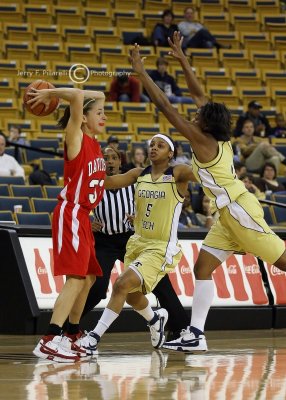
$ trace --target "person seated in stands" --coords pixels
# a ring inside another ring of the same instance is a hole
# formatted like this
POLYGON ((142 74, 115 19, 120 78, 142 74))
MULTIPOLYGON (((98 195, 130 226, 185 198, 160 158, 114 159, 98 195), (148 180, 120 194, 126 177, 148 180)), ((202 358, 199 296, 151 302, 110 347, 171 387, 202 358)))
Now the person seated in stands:
POLYGON ((178 31, 178 27, 177 25, 173 23, 174 17, 174 15, 172 11, 168 9, 163 12, 162 17, 162 23, 157 23, 152 33, 152 41, 155 47, 156 46, 169 47, 168 38, 168 37, 172 38, 175 31, 178 31))
POLYGON ((170 164, 173 166, 175 165, 182 164, 186 164, 190 165, 191 163, 190 157, 184 153, 183 147, 181 143, 182 142, 176 141, 175 144, 176 150, 177 148, 177 153, 176 158, 172 160, 170 164))
POLYGON ((189 47, 192 48, 218 48, 216 49, 223 48, 231 48, 231 45, 223 45, 217 42, 216 38, 200 23, 195 20, 195 9, 192 7, 187 7, 184 11, 185 20, 179 23, 178 26, 180 32, 184 38, 182 47, 185 49, 189 47))
POLYGON ((256 184, 260 191, 264 192, 268 191, 269 192, 275 192, 286 191, 286 187, 281 183, 277 181, 276 176, 277 176, 277 172, 274 164, 270 163, 271 162, 266 162, 263 167, 260 174, 260 178, 256 183, 256 184))
POLYGON ((138 145, 133 147, 132 146, 130 157, 131 161, 128 163, 124 165, 122 165, 122 173, 124 173, 134 168, 140 167, 141 168, 145 168, 148 164, 147 158, 148 158, 146 150, 143 146, 138 145))
POLYGON ((248 120, 252 121, 254 126, 254 136, 263 137, 269 136, 271 129, 269 122, 266 116, 261 113, 261 109, 264 107, 258 102, 254 100, 249 102, 247 112, 240 116, 237 121, 236 126, 234 130, 234 137, 238 137, 242 135, 242 128, 245 121, 248 120))
POLYGON ((141 88, 140 82, 136 78, 132 76, 128 76, 127 74, 123 74, 114 78, 110 86, 109 96, 108 101, 129 102, 150 102, 149 97, 142 93, 141 88))
POLYGON ((153 71, 149 74, 151 78, 162 91, 166 94, 168 98, 171 103, 180 103, 193 104, 192 97, 182 96, 182 92, 176 83, 175 79, 171 75, 167 74, 168 62, 164 57, 159 57, 156 62, 157 70, 153 71))
POLYGON ((286 164, 286 160, 284 155, 276 150, 269 142, 263 141, 259 138, 254 136, 254 125, 252 120, 244 120, 242 127, 242 135, 238 137, 234 145, 237 151, 241 156, 241 161, 244 161, 246 166, 247 170, 251 172, 260 172, 262 168, 266 161, 273 163, 277 171, 278 169, 279 171, 280 163, 286 164))
POLYGON ((247 172, 247 170, 245 164, 241 162, 234 162, 234 166, 235 172, 236 174, 238 179, 240 179, 241 175, 246 174, 247 172))
POLYGON ((6 144, 6 137, 1 131, 0 134, 0 176, 16 176, 25 178, 25 175, 24 170, 19 164, 14 157, 7 154, 5 154, 6 144))
POLYGON ((275 117, 276 126, 270 129, 269 135, 270 137, 281 138, 286 138, 286 121, 282 113, 278 113, 275 117))
POLYGON ((29 145, 29 143, 25 138, 21 137, 21 126, 11 125, 9 132, 9 134, 8 141, 11 142, 18 144, 25 145, 29 145))
POLYGON ((249 174, 243 174, 240 178, 240 180, 244 183, 246 188, 250 193, 254 194, 256 198, 261 200, 265 199, 265 193, 260 191, 258 187, 255 184, 253 176, 249 174))
POLYGON ((183 230, 195 228, 198 228, 199 226, 200 225, 195 213, 194 212, 191 205, 192 201, 191 190, 189 189, 186 194, 184 200, 181 213, 179 219, 178 230, 183 230))
POLYGON ((210 229, 213 224, 215 223, 219 216, 218 212, 213 213, 212 211, 211 200, 206 196, 202 190, 200 190, 200 194, 194 206, 194 210, 196 214, 196 217, 199 223, 199 226, 209 229, 210 229))
POLYGON ((112 135, 108 137, 107 142, 108 147, 114 148, 117 152, 119 152, 121 157, 121 161, 122 165, 127 163, 127 159, 125 151, 120 150, 119 147, 119 141, 117 136, 112 135))

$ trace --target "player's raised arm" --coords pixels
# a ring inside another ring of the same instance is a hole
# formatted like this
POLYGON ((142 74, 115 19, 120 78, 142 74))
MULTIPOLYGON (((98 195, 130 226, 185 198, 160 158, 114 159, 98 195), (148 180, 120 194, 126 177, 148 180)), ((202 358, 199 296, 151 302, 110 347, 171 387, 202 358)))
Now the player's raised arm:
POLYGON ((120 188, 129 186, 135 183, 136 183, 137 179, 143 170, 143 168, 134 168, 123 174, 121 174, 110 176, 106 176, 104 183, 105 190, 106 189, 118 189, 120 188))
POLYGON ((169 44, 172 50, 168 54, 172 56, 179 61, 183 69, 186 80, 190 94, 194 101, 197 106, 200 107, 206 104, 207 100, 201 87, 187 59, 182 50, 182 45, 183 37, 181 37, 180 32, 175 31, 173 37, 173 42, 169 37, 168 40, 169 44))
POLYGON ((130 60, 132 64, 133 70, 137 73, 139 78, 149 95, 149 96, 160 111, 162 111, 170 123, 184 136, 192 143, 194 141, 200 141, 202 134, 199 129, 192 124, 181 116, 178 112, 171 104, 168 98, 165 94, 154 82, 149 76, 144 67, 143 62, 141 58, 139 50, 139 46, 135 44, 131 52, 130 60))

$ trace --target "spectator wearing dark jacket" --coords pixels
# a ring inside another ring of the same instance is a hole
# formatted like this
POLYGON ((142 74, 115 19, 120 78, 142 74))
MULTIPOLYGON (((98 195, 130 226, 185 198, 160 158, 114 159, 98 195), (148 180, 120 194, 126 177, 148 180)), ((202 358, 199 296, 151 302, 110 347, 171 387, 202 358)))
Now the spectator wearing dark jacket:
POLYGON ((168 37, 172 38, 175 31, 178 31, 178 27, 175 23, 173 25, 174 15, 171 10, 165 10, 162 15, 162 23, 158 23, 155 27, 152 34, 152 41, 155 46, 169 47, 168 38, 168 37))
POLYGON ((182 96, 182 91, 177 85, 175 80, 172 76, 167 73, 168 62, 164 57, 159 57, 156 62, 157 70, 151 71, 150 76, 159 88, 166 94, 169 99, 170 103, 193 103, 192 97, 182 96))
POLYGON ((245 121, 248 120, 252 121, 255 129, 254 136, 263 137, 269 136, 271 132, 271 128, 268 119, 259 111, 263 108, 261 104, 254 100, 248 103, 248 111, 244 114, 239 117, 237 121, 236 126, 234 130, 234 137, 238 137, 242 135, 242 129, 245 121))

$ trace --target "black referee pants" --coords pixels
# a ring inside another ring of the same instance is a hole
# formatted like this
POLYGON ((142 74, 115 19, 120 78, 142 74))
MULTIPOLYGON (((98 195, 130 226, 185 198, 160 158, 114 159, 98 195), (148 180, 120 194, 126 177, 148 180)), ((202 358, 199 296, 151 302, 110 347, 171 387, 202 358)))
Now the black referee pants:
MULTIPOLYGON (((126 249, 126 245, 129 238, 133 233, 131 230, 130 232, 111 235, 107 235, 100 232, 95 233, 95 243, 96 254, 98 261, 101 266, 103 273, 103 277, 97 277, 96 281, 90 290, 82 316, 83 316, 93 309, 102 299, 105 299, 109 283, 111 272, 115 262, 118 259, 123 262, 126 249)), ((165 308, 169 312, 168 326, 169 330, 174 332, 179 331, 184 328, 189 324, 189 318, 172 286, 168 275, 164 276, 153 291, 154 294, 159 301, 161 307, 165 308)))

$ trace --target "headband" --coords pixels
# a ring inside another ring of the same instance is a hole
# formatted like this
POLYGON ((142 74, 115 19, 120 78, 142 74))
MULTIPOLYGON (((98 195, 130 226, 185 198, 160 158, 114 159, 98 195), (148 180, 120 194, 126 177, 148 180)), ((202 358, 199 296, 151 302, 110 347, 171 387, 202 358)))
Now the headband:
POLYGON ((174 152, 174 145, 170 139, 165 135, 159 133, 159 134, 154 135, 151 140, 152 140, 157 137, 162 139, 169 144, 170 147, 173 152, 174 152))
POLYGON ((86 103, 84 104, 83 109, 84 110, 87 106, 89 104, 92 102, 96 101, 96 99, 92 99, 90 100, 86 103))

